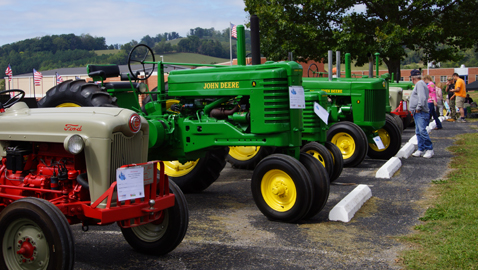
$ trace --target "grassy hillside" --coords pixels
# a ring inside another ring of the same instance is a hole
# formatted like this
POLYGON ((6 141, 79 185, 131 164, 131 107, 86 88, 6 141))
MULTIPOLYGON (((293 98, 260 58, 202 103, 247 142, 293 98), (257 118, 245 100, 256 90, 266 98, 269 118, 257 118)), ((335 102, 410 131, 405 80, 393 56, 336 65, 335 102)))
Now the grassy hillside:
MULTIPOLYGON (((171 54, 164 54, 163 57, 163 61, 167 62, 188 63, 197 63, 204 64, 219 63, 229 61, 229 59, 225 58, 219 58, 203 55, 191 53, 173 53, 171 54)), ((160 56, 156 55, 156 60, 160 60, 160 56)))

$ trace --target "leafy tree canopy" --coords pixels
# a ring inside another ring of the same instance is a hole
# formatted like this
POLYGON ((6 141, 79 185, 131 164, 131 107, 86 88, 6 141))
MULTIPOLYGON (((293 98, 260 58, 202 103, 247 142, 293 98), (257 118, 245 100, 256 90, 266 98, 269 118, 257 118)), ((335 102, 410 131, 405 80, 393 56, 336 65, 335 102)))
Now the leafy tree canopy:
POLYGON ((460 51, 473 47, 476 43, 478 33, 473 29, 477 24, 478 16, 474 13, 478 8, 478 1, 462 0, 415 0, 411 1, 393 0, 384 1, 380 0, 357 1, 347 0, 336 1, 324 0, 245 0, 246 10, 251 14, 256 14, 260 19, 261 51, 274 60, 285 59, 288 52, 293 52, 299 60, 312 59, 319 60, 325 57, 329 49, 350 53, 358 66, 369 62, 369 56, 378 51, 383 61, 387 64, 390 73, 394 71, 400 78, 400 61, 406 57, 405 49, 417 50, 421 49, 424 51, 422 61, 433 60, 439 61, 456 60, 460 55, 460 51), (365 7, 364 13, 355 11, 356 6, 365 7))

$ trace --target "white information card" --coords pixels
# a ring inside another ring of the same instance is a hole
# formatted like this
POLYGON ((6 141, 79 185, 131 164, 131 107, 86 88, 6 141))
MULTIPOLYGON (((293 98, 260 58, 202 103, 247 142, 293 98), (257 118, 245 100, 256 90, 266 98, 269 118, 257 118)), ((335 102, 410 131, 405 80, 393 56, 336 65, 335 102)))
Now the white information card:
POLYGON ((305 99, 304 90, 302 86, 290 86, 289 89, 290 109, 304 109, 305 107, 305 99))
POLYGON ((140 198, 144 198, 144 167, 140 166, 133 167, 119 168, 116 171, 117 190, 118 196, 118 200, 122 201, 140 198))
POLYGON ((381 136, 377 136, 373 138, 373 139, 379 150, 384 149, 385 147, 380 137, 381 136))
POLYGON ((321 105, 316 102, 314 102, 314 111, 317 116, 327 125, 328 125, 328 120, 329 114, 321 105))

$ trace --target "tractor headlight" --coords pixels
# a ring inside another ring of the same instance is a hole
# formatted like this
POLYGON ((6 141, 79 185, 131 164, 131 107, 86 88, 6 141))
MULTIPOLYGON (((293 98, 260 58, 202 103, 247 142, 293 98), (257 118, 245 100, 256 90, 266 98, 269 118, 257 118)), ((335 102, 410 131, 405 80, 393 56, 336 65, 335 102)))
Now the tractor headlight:
POLYGON ((148 88, 146 84, 144 83, 140 83, 139 88, 139 92, 142 93, 146 93, 148 90, 148 88))
POLYGON ((67 137, 64 141, 64 147, 67 152, 71 154, 75 155, 79 153, 84 149, 85 143, 83 139, 80 135, 76 134, 75 134, 67 137))

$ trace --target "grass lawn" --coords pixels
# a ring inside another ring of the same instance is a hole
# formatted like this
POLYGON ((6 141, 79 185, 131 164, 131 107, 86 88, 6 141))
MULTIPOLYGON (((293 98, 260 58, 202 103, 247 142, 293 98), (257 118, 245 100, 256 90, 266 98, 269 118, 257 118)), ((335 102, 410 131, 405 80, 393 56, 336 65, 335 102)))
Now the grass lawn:
MULTIPOLYGON (((478 269, 478 161, 477 157, 478 151, 478 134, 473 133, 459 135, 457 141, 448 150, 455 154, 450 164, 451 171, 446 179, 437 179, 432 181, 429 191, 430 196, 426 204, 430 206, 420 219, 423 223, 415 227, 416 233, 401 238, 415 248, 403 252, 403 264, 408 269, 478 269)), ((478 92, 468 92, 473 99, 478 99, 478 92)), ((467 121, 478 123, 478 119, 467 119, 467 121)))

